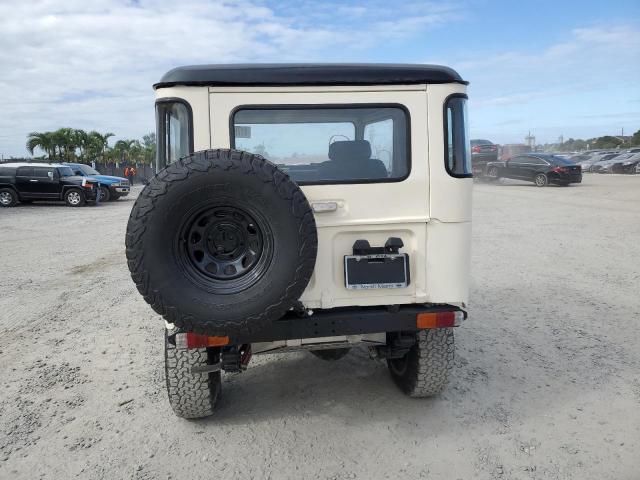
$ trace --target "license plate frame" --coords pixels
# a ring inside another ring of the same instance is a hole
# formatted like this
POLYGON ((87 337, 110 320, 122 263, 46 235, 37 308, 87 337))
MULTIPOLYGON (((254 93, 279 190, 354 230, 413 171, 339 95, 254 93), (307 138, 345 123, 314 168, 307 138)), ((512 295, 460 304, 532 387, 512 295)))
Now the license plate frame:
POLYGON ((405 288, 409 286, 410 280, 409 255, 405 253, 388 253, 384 254, 356 255, 348 255, 344 256, 344 269, 345 285, 347 289, 352 290, 393 289, 405 288))

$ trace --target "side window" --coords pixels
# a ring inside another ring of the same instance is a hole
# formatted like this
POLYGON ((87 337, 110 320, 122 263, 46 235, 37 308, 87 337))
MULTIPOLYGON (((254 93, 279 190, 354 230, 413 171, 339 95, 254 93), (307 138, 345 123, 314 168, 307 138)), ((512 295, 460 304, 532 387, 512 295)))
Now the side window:
POLYGON ((447 171, 451 176, 458 177, 472 177, 471 162, 470 143, 468 130, 467 111, 467 99, 466 95, 460 94, 454 94, 447 98, 445 102, 445 116, 444 120, 445 128, 445 166, 447 171))
POLYGON ((372 153, 372 157, 382 161, 388 172, 392 171, 394 154, 393 119, 386 119, 373 123, 367 124, 364 129, 364 139, 370 143, 372 153))
POLYGON ((548 163, 543 160, 539 158, 535 157, 528 157, 528 163, 535 165, 545 165, 548 163))
POLYGON ((33 176, 33 167, 19 167, 16 172, 16 176, 24 177, 28 177, 33 176))
POLYGON ((39 178, 52 178, 54 175, 54 170, 53 168, 49 168, 35 167, 33 176, 39 178))
POLYGON ((181 100, 161 100, 156 103, 157 130, 158 148, 157 147, 156 170, 158 171, 181 158, 193 152, 192 114, 190 106, 185 102, 181 100))
POLYGON ((528 163, 528 161, 527 157, 515 157, 511 159, 510 158, 509 163, 514 164, 521 164, 528 163))

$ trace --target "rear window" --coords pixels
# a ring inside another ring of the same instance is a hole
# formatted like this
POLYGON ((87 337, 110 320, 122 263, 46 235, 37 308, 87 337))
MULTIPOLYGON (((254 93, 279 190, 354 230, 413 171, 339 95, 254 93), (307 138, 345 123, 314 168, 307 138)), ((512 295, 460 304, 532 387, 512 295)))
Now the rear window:
POLYGON ((553 156, 548 159, 552 162, 557 165, 574 165, 575 163, 571 160, 556 156, 553 156))
POLYGON ((452 176, 460 178, 465 177, 471 177, 471 157, 467 115, 467 97, 463 94, 455 94, 448 97, 445 103, 444 111, 445 139, 445 166, 448 173, 452 176))
POLYGON ((308 106, 290 107, 244 107, 236 110, 232 115, 231 146, 235 148, 262 155, 285 171, 299 184, 335 183, 353 183, 398 181, 407 177, 410 169, 409 150, 409 120, 407 111, 397 106, 356 105, 347 107, 308 106))
POLYGON ((157 132, 158 144, 156 162, 156 169, 158 171, 181 158, 188 155, 193 152, 192 115, 191 108, 185 101, 177 99, 167 99, 156 102, 157 132))

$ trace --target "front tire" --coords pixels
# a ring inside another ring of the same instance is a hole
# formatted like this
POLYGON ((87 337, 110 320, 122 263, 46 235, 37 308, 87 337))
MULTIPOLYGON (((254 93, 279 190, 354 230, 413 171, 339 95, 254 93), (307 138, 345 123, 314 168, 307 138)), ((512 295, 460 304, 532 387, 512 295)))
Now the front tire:
POLYGON ((15 206, 18 202, 18 198, 16 192, 11 189, 0 189, 0 206, 5 207, 11 207, 15 206))
POLYGON ((74 207, 79 207, 84 205, 86 201, 84 193, 79 189, 74 188, 67 191, 64 195, 64 199, 67 206, 74 207))
POLYGON ((398 387, 408 396, 418 398, 434 396, 442 392, 447 384, 450 372, 453 366, 455 349, 454 344, 454 334, 452 328, 425 329, 416 333, 416 342, 404 357, 397 359, 388 359, 387 363, 391 376, 398 387))
POLYGON ((221 390, 221 372, 199 373, 191 373, 191 367, 202 367, 219 362, 219 352, 207 348, 189 349, 178 348, 168 340, 169 334, 165 328, 165 376, 169 402, 175 414, 179 417, 191 419, 200 418, 212 415, 214 411, 215 405, 221 390))
POLYGON ((534 182, 537 187, 544 187, 548 185, 548 179, 547 175, 543 173, 540 173, 535 176, 534 182))
POLYGON ((109 188, 104 186, 101 186, 98 193, 100 195, 99 200, 101 202, 105 202, 110 201, 111 197, 111 194, 109 188))

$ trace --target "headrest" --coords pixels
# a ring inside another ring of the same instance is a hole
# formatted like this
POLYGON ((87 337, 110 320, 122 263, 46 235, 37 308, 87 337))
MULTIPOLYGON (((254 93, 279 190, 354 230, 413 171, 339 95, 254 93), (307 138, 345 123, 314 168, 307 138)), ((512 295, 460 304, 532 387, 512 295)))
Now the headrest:
POLYGON ((356 140, 354 141, 337 141, 331 144, 330 143, 328 155, 331 160, 336 161, 351 161, 366 160, 371 157, 371 150, 370 143, 365 140, 356 140))

